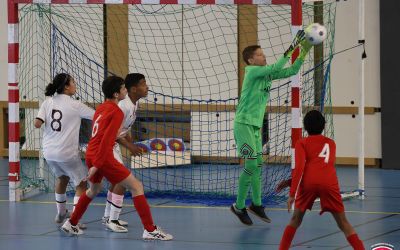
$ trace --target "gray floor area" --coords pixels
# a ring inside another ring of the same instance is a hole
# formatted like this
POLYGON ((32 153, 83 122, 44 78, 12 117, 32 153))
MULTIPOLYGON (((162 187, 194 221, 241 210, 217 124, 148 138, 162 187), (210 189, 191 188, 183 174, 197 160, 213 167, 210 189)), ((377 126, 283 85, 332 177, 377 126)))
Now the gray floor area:
MULTIPOLYGON (((145 242, 141 240, 142 226, 130 199, 125 199, 122 219, 129 221, 129 232, 124 234, 117 234, 106 231, 100 220, 103 214, 105 198, 101 197, 95 199, 82 219, 89 227, 81 237, 68 237, 61 233, 53 222, 56 209, 52 194, 44 194, 19 203, 8 203, 7 198, 7 181, 1 181, 0 192, 0 220, 3 225, 0 229, 0 249, 8 250, 33 249, 108 249, 203 249, 277 249, 281 236, 290 216, 283 206, 269 207, 268 212, 272 220, 272 224, 266 224, 254 218, 255 225, 248 227, 239 223, 226 207, 210 207, 199 204, 188 204, 180 203, 170 199, 151 199, 153 216, 156 223, 176 237, 172 242, 145 242)), ((366 199, 362 201, 355 199, 345 201, 347 216, 364 242, 367 250, 373 244, 383 242, 392 244, 398 249, 400 245, 400 171, 375 169, 366 169, 366 199)), ((318 204, 316 204, 313 211, 307 214, 302 225, 295 236, 293 249, 350 249, 344 237, 329 214, 318 215, 318 204)), ((356 182, 357 171, 353 168, 338 168, 338 174, 342 188, 349 187, 356 182)), ((6 160, 0 160, 0 175, 3 180, 7 175, 7 164, 6 160)), ((69 197, 69 203, 73 198, 69 197)))

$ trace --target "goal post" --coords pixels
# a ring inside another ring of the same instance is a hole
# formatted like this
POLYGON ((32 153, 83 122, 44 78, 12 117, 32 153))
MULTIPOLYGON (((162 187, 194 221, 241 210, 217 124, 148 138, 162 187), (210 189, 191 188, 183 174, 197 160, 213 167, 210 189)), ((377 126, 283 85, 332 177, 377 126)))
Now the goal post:
MULTIPOLYGON (((43 97, 43 88, 57 72, 66 71, 76 78, 79 86, 75 98, 94 106, 102 102, 101 82, 104 77, 111 74, 124 75, 129 72, 143 72, 150 85, 151 92, 138 111, 138 121, 133 133, 142 146, 153 152, 140 159, 125 156, 126 163, 143 182, 147 193, 171 195, 187 194, 190 199, 200 197, 231 198, 235 195, 239 170, 233 136, 234 111, 238 101, 244 65, 240 55, 243 47, 256 43, 261 45, 267 54, 268 63, 275 61, 289 45, 293 37, 302 26, 314 22, 315 13, 313 3, 303 4, 301 0, 196 0, 143 0, 8 0, 8 30, 9 148, 9 195, 11 201, 18 201, 27 196, 29 191, 42 189, 51 191, 54 178, 42 158, 40 152, 40 131, 32 129, 32 122, 43 97), (174 151, 171 145, 182 148, 182 152, 174 151)), ((312 108, 319 108, 331 104, 328 63, 316 63, 316 54, 320 62, 325 62, 333 54, 335 1, 329 1, 325 4, 319 0, 322 10, 321 17, 331 34, 328 38, 321 53, 311 52, 304 65, 304 72, 285 80, 274 82, 266 112, 264 140, 265 158, 263 199, 278 202, 285 196, 274 193, 274 187, 278 182, 290 176, 290 167, 293 163, 294 145, 302 135, 302 112, 312 108), (314 68, 322 69, 321 78, 327 76, 325 87, 317 90, 314 85, 314 68), (322 97, 321 103, 326 105, 316 105, 315 97, 322 97)), ((331 110, 324 109, 328 121, 326 133, 329 137, 333 135, 331 110)), ((83 151, 88 138, 81 139, 83 151)), ((292 63, 299 54, 298 49, 293 55, 292 63)))

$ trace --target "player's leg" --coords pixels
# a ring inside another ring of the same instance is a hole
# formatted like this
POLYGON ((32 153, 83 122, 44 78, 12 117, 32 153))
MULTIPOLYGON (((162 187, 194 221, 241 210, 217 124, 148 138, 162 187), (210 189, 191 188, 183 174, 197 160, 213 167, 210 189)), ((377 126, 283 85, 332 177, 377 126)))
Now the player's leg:
POLYGON ((343 232, 348 241, 354 249, 358 250, 365 249, 362 242, 347 219, 344 212, 344 208, 338 185, 333 187, 329 186, 324 188, 320 190, 321 196, 320 195, 321 203, 321 213, 325 211, 331 212, 338 226, 343 232))
POLYGON ((124 196, 125 190, 126 190, 122 185, 116 184, 117 185, 112 185, 111 194, 111 198, 109 202, 110 204, 110 208, 109 217, 106 219, 105 224, 108 229, 114 232, 123 233, 128 232, 128 230, 123 226, 127 226, 129 224, 126 222, 118 219, 121 212, 124 196))
MULTIPOLYGON (((77 204, 81 196, 86 192, 88 183, 86 181, 81 181, 76 187, 75 189, 75 193, 73 201, 73 208, 72 212, 74 211, 77 204)), ((82 223, 78 223, 78 227, 83 230, 87 228, 87 226, 86 225, 82 223)))
MULTIPOLYGON (((144 228, 143 239, 148 240, 169 240, 173 239, 173 236, 165 232, 159 227, 154 224, 150 208, 144 195, 144 191, 142 183, 129 172, 129 176, 118 184, 121 185, 131 192, 133 199, 133 203, 139 215, 144 228)), ((125 167, 124 170, 128 171, 125 167)))
POLYGON ((255 129, 254 133, 255 133, 256 144, 257 158, 257 167, 253 174, 251 182, 252 192, 252 203, 249 207, 248 210, 255 215, 264 221, 268 223, 272 222, 271 221, 270 218, 266 215, 265 211, 265 207, 262 205, 261 188, 261 175, 263 163, 262 152, 262 142, 260 129, 255 129))
MULTIPOLYGON (((79 221, 87 209, 90 203, 97 195, 101 190, 102 186, 101 182, 104 177, 99 169, 89 181, 90 185, 89 189, 81 195, 69 220, 66 220, 61 229, 67 233, 76 235, 83 234, 83 232, 78 226, 79 221)), ((91 166, 90 162, 87 166, 91 166)))
MULTIPOLYGON (((128 226, 127 222, 119 219, 119 216, 121 212, 124 198, 124 196, 126 189, 122 186, 111 185, 107 193, 107 198, 105 210, 102 220, 105 225, 109 219, 112 220, 118 220, 117 224, 121 226, 128 226), (111 218, 110 218, 110 214, 112 215, 111 218)), ((120 146, 116 143, 113 149, 113 154, 115 159, 122 164, 123 164, 122 156, 120 146)))
POLYGON ((55 186, 55 198, 56 202, 57 212, 55 219, 56 224, 57 223, 61 223, 69 216, 69 212, 66 208, 67 197, 66 196, 66 189, 70 179, 68 173, 64 171, 63 167, 61 166, 59 162, 48 160, 46 160, 47 163, 52 171, 56 177, 55 186))
POLYGON ((253 175, 257 175, 258 168, 257 163, 257 156, 255 135, 253 126, 240 123, 234 123, 234 135, 238 152, 239 157, 244 159, 244 167, 239 177, 239 181, 238 185, 237 196, 235 204, 232 204, 230 208, 231 212, 235 214, 243 224, 247 225, 251 225, 253 224, 250 218, 247 213, 247 210, 245 206, 245 203, 249 189, 250 188, 253 175))
POLYGON ((365 249, 363 243, 359 238, 357 234, 352 226, 348 221, 346 217, 344 212, 340 212, 342 213, 332 213, 333 216, 339 228, 341 229, 345 236, 347 240, 353 248, 353 249, 358 250, 363 250, 365 249))
POLYGON ((69 177, 64 175, 61 176, 60 176, 56 179, 55 188, 55 196, 57 209, 57 213, 55 218, 55 222, 58 223, 62 223, 67 216, 69 215, 66 206, 67 199, 66 194, 66 189, 69 181, 69 177))
POLYGON ((104 224, 105 224, 109 218, 110 214, 112 198, 112 194, 113 186, 115 185, 110 185, 109 190, 108 188, 106 202, 104 214, 102 218, 103 225, 104 224))
POLYGON ((283 234, 280 244, 279 250, 286 250, 290 248, 293 239, 297 229, 301 224, 304 216, 305 212, 303 212, 299 209, 295 209, 293 213, 292 217, 289 223, 286 227, 283 234))

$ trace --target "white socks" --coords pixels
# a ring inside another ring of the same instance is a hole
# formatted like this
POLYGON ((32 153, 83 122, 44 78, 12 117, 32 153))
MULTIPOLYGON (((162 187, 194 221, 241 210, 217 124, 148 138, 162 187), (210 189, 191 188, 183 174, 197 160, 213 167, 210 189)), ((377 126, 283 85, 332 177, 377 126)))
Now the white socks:
POLYGON ((79 200, 80 196, 76 196, 75 194, 73 201, 73 208, 72 213, 75 209, 75 207, 79 200))
POLYGON ((57 213, 63 215, 66 213, 66 194, 61 194, 55 193, 55 196, 57 208, 57 213))
POLYGON ((124 195, 120 195, 112 193, 112 201, 110 213, 110 220, 118 220, 119 218, 120 213, 122 209, 123 199, 124 199, 124 195))
POLYGON ((112 191, 111 193, 108 189, 107 196, 106 205, 104 215, 104 217, 108 218, 110 216, 110 212, 112 199, 112 191))

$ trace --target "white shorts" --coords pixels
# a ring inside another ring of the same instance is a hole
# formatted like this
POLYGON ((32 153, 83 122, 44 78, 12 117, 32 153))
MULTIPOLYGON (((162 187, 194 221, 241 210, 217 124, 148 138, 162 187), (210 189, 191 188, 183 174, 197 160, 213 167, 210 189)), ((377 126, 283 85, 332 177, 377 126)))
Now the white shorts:
POLYGON ((123 159, 122 156, 120 147, 118 143, 115 143, 113 150, 113 154, 115 159, 122 164, 125 165, 122 159, 123 159))
POLYGON ((81 159, 77 158, 66 162, 62 162, 47 160, 46 161, 50 167, 57 178, 63 176, 68 176, 72 182, 73 182, 75 187, 79 185, 83 179, 85 179, 87 176, 88 171, 86 166, 83 163, 81 159))

